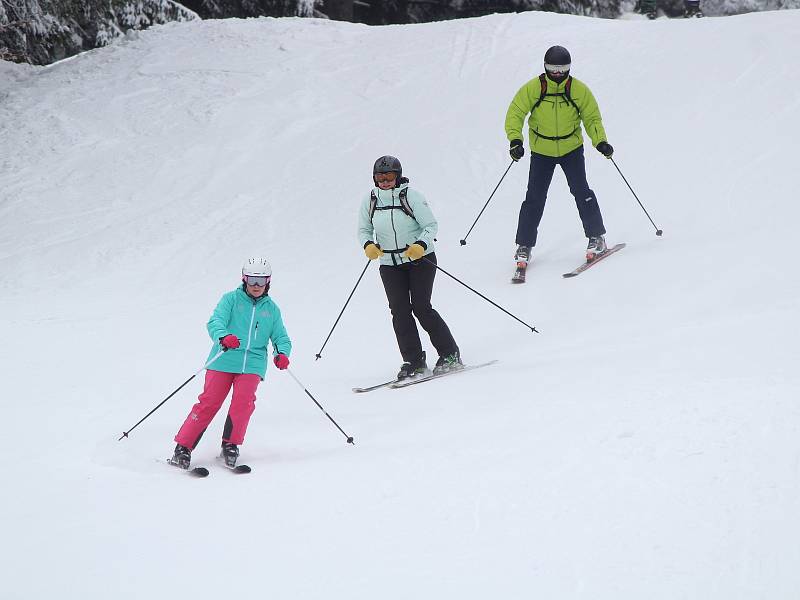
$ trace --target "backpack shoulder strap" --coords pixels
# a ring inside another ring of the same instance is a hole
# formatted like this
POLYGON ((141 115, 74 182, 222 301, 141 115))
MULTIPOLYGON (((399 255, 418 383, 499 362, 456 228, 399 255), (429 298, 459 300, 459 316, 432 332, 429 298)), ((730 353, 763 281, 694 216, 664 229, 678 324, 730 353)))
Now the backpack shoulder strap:
POLYGON ((565 90, 565 97, 569 103, 571 103, 578 113, 580 117, 580 110, 575 101, 572 99, 571 94, 572 76, 569 76, 566 81, 565 90))
POLYGON ((399 194, 399 198, 403 212, 411 218, 415 218, 407 198, 407 188, 403 188, 399 194))
POLYGON ((415 218, 409 202, 407 198, 407 187, 399 191, 399 198, 401 205, 400 207, 394 206, 381 207, 380 209, 377 208, 377 197, 374 190, 371 189, 369 211, 369 217, 371 221, 376 210, 389 210, 399 208, 407 215, 412 218, 415 218))
POLYGON ((540 85, 540 95, 538 99, 530 111, 532 114, 535 110, 541 103, 546 96, 547 88, 546 74, 542 73, 539 77, 540 85))
POLYGON ((377 203, 377 197, 375 193, 374 188, 371 192, 370 196, 369 213, 369 218, 371 222, 372 220, 376 209, 377 203))

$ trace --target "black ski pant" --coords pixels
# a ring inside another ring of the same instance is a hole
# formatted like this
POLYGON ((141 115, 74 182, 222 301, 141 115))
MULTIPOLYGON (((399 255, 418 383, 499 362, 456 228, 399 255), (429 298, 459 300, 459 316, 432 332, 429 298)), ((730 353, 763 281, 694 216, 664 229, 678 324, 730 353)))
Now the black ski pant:
POLYGON ((392 316, 392 321, 399 348, 404 361, 413 363, 420 358, 423 350, 414 315, 428 335, 440 357, 459 351, 456 343, 447 325, 439 314, 431 305, 431 299, 436 271, 436 253, 430 253, 423 258, 413 262, 395 266, 387 265, 380 265, 380 275, 384 286, 392 316))
POLYGON ((543 213, 548 191, 556 165, 560 165, 566 177, 570 191, 574 197, 583 226, 586 238, 604 235, 606 232, 595 193, 590 189, 586 178, 584 152, 582 146, 561 157, 552 157, 534 153, 531 154, 528 188, 525 199, 521 206, 516 237, 516 244, 532 247, 536 245, 539 226, 543 213))

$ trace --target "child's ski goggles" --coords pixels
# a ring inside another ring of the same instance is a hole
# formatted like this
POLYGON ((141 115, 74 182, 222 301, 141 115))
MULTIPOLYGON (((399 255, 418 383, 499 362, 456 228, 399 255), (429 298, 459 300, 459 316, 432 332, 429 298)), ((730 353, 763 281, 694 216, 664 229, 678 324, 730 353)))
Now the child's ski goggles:
POLYGON ((243 276, 244 280, 247 285, 262 287, 264 287, 270 282, 271 276, 243 276))

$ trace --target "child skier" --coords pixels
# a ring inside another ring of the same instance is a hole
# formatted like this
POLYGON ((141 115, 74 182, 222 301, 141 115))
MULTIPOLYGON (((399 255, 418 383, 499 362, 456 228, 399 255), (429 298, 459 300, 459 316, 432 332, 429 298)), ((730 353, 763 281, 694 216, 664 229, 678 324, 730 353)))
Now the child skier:
POLYGON ((463 368, 459 349, 447 325, 430 303, 436 271, 436 259, 433 242, 438 229, 438 224, 423 195, 408 186, 409 180, 403 177, 401 162, 393 156, 383 156, 376 161, 373 168, 373 189, 362 201, 359 213, 359 239, 366 255, 371 260, 380 259, 380 274, 388 300, 397 341, 403 360, 397 379, 404 379, 422 374, 427 370, 426 355, 423 350, 414 316, 430 336, 431 342, 439 354, 434 370, 436 374, 463 368))
POLYGON ((196 447, 207 427, 218 411, 233 386, 233 394, 222 437, 222 456, 229 467, 235 466, 250 418, 255 409, 256 389, 265 376, 267 365, 267 346, 271 341, 274 352, 274 364, 281 370, 288 368, 291 343, 277 305, 268 295, 271 279, 271 266, 265 258, 251 258, 246 261, 242 269, 242 286, 222 296, 207 324, 207 330, 214 343, 208 360, 224 350, 209 366, 206 372, 204 389, 174 439, 177 443, 171 463, 185 469, 189 467, 192 450, 196 447))

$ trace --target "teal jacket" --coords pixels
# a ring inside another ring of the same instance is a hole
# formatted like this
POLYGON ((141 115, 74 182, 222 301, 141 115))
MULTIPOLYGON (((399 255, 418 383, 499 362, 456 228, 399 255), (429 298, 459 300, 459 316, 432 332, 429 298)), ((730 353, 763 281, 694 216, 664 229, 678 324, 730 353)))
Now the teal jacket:
POLYGON ((251 298, 242 287, 223 295, 213 312, 207 324, 207 330, 214 343, 208 361, 221 350, 219 339, 231 333, 241 340, 239 348, 228 350, 207 367, 212 370, 233 373, 244 373, 257 374, 264 380, 267 367, 267 346, 271 340, 275 356, 279 353, 289 356, 291 351, 291 342, 284 325, 280 310, 275 302, 267 294, 257 299, 251 298))
POLYGON ((392 206, 396 208, 385 210, 376 210, 371 220, 369 214, 371 194, 367 194, 361 204, 359 215, 358 237, 363 248, 369 241, 378 244, 385 254, 379 259, 382 265, 397 265, 412 262, 398 252, 392 253, 388 250, 404 250, 408 245, 421 242, 425 249, 425 255, 434 252, 434 238, 438 230, 438 224, 424 196, 408 186, 408 181, 404 179, 399 187, 388 190, 382 190, 378 187, 372 188, 377 197, 377 208, 392 206), (407 200, 414 217, 407 216, 402 209, 399 194, 402 189, 407 189, 407 200))

